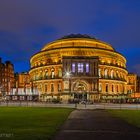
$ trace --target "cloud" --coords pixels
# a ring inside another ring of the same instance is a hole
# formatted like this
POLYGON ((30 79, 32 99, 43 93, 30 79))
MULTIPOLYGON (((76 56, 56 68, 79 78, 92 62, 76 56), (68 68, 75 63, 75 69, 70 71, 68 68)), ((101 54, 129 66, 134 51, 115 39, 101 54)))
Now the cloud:
MULTIPOLYGON (((34 53, 39 51, 43 46, 47 42, 57 39, 66 34, 73 33, 79 33, 95 35, 95 37, 112 44, 117 50, 122 50, 126 56, 129 62, 132 59, 130 53, 128 56, 127 51, 131 50, 131 54, 133 54, 131 48, 140 48, 140 42, 139 38, 140 34, 140 18, 139 14, 140 12, 139 5, 140 7, 140 2, 136 0, 125 0, 123 1, 119 0, 115 1, 109 0, 0 0, 0 51, 0 55, 4 57, 6 56, 10 59, 17 63, 21 62, 28 65, 29 59, 34 53)), ((132 62, 129 67, 133 65, 132 62)))
MULTIPOLYGON (((73 0, 69 1, 70 0, 46 0, 39 0, 41 1, 35 0, 8 0, 1 0, 0 3, 0 16, 1 22, 0 24, 2 29, 9 30, 14 30, 23 29, 27 26, 31 26, 35 24, 43 24, 43 23, 54 27, 55 28, 61 29, 67 27, 73 27, 73 26, 77 27, 77 24, 81 22, 81 24, 89 21, 89 19, 92 19, 93 17, 92 13, 98 8, 96 7, 92 8, 92 2, 91 0, 87 1, 82 1, 76 0, 78 1, 73 0), (84 5, 86 4, 87 6, 84 5)), ((96 5, 96 0, 95 3, 96 5)))

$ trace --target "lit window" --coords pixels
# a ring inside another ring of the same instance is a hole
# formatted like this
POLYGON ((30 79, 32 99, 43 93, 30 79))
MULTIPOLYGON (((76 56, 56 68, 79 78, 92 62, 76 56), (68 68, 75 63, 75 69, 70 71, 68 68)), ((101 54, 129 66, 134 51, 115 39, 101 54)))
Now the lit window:
POLYGON ((104 72, 105 78, 109 77, 108 76, 108 70, 106 68, 104 72))
POLYGON ((83 63, 78 63, 78 73, 83 73, 83 63))
POLYGON ((99 83, 99 90, 101 93, 102 89, 102 85, 103 84, 99 83))
POLYGON ((72 71, 74 74, 75 70, 75 63, 72 63, 72 71))
POLYGON ((114 75, 114 71, 112 69, 111 71, 111 79, 113 79, 114 75))
POLYGON ((42 71, 40 71, 40 79, 42 79, 42 71))
POLYGON ((98 70, 99 76, 100 79, 101 77, 101 69, 98 70))
POLYGON ((48 69, 45 73, 45 77, 48 78, 48 69))
POLYGON ((52 68, 51 71, 51 78, 53 79, 55 76, 54 72, 54 68, 52 68))
POLYGON ((89 63, 86 63, 86 73, 89 73, 89 63))
POLYGON ((58 72, 58 77, 62 77, 62 71, 59 67, 58 72))
POLYGON ((54 71, 52 71, 51 74, 52 78, 54 78, 54 71))

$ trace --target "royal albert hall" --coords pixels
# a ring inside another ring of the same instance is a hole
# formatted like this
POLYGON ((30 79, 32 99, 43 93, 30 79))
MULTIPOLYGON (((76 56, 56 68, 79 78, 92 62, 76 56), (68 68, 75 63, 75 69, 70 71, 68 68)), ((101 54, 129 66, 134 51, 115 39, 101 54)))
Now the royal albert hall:
POLYGON ((33 55, 30 60, 31 68, 29 72, 31 79, 33 83, 33 87, 37 87, 39 91, 40 99, 45 100, 51 99, 58 98, 64 101, 73 100, 90 100, 97 101, 111 95, 112 97, 115 96, 124 95, 129 92, 133 92, 134 89, 130 87, 128 89, 127 80, 128 72, 126 68, 126 60, 124 56, 116 51, 111 45, 107 43, 90 36, 86 35, 76 34, 70 34, 72 35, 65 36, 53 42, 49 43, 42 48, 41 51, 33 55))

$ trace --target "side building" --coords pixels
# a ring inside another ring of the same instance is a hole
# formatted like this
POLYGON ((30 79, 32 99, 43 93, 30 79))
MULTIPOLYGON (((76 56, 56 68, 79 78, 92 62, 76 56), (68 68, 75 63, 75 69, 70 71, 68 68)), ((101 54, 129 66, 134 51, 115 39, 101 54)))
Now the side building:
POLYGON ((9 61, 4 62, 6 63, 2 63, 2 59, 0 57, 0 95, 1 97, 5 97, 5 96, 10 94, 11 91, 14 86, 14 65, 9 61))
POLYGON ((33 88, 33 84, 30 80, 30 77, 28 72, 23 72, 21 73, 15 73, 14 80, 14 86, 11 92, 10 91, 10 95, 7 95, 7 100, 18 101, 37 101, 38 99, 38 93, 37 88, 36 90, 34 86, 33 88))

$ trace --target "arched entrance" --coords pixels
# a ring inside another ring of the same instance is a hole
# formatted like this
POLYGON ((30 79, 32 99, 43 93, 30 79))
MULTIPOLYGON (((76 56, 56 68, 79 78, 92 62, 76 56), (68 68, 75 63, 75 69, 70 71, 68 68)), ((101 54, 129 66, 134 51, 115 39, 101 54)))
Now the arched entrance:
POLYGON ((83 80, 78 80, 74 82, 73 81, 72 90, 74 94, 74 96, 73 94, 74 100, 82 101, 86 101, 87 99, 87 94, 89 90, 89 87, 87 82, 83 80))

